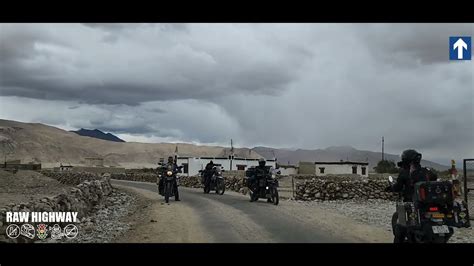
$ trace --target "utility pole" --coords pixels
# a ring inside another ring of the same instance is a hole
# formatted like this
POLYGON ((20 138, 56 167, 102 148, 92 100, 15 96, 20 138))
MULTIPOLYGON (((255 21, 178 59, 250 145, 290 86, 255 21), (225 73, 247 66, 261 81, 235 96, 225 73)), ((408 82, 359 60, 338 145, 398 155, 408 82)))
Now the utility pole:
POLYGON ((232 171, 232 165, 234 154, 233 144, 233 140, 231 138, 231 145, 230 160, 230 171, 232 171))
POLYGON ((382 161, 384 161, 384 138, 382 135, 382 161))
POLYGON ((175 163, 177 166, 178 154, 178 144, 176 144, 175 153, 175 163))

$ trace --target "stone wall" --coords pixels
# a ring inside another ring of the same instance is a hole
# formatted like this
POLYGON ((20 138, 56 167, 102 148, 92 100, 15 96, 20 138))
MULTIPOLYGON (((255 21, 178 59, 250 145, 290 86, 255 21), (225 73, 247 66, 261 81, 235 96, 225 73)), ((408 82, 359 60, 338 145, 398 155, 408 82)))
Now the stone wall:
POLYGON ((338 177, 313 177, 310 179, 307 178, 296 182, 296 200, 339 200, 362 199, 375 199, 396 200, 397 196, 393 193, 383 191, 389 185, 388 181, 381 179, 374 179, 347 177, 336 176, 338 177))
POLYGON ((151 182, 156 183, 158 178, 157 174, 153 173, 148 173, 144 172, 140 173, 135 172, 137 173, 111 173, 110 176, 112 179, 123 180, 137 181, 144 182, 151 182))
POLYGON ((86 216, 91 212, 92 208, 99 203, 112 192, 112 188, 109 177, 100 177, 86 173, 61 173, 61 175, 55 174, 50 177, 57 179, 62 183, 69 184, 80 182, 79 184, 69 190, 68 193, 62 194, 52 197, 46 197, 38 201, 31 201, 27 203, 16 204, 12 203, 0 209, 0 242, 4 241, 11 242, 18 242, 25 241, 25 237, 20 237, 14 240, 10 239, 5 235, 8 224, 6 224, 6 212, 78 212, 78 219, 86 216))
POLYGON ((99 179, 100 177, 99 175, 95 173, 85 172, 61 172, 45 171, 41 171, 41 174, 48 177, 55 179, 61 183, 69 185, 77 185, 85 181, 91 181, 99 179))

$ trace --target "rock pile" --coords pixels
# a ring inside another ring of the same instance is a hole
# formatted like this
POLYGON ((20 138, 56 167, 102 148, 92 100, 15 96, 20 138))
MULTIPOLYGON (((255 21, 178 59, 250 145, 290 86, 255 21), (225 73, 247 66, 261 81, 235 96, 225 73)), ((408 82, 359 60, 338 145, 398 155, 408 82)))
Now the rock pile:
POLYGON ((340 200, 363 199, 372 199, 395 200, 397 196, 389 192, 384 192, 384 189, 388 186, 388 182, 384 180, 372 179, 360 179, 349 177, 313 177, 313 178, 298 182, 296 182, 296 200, 319 200, 323 201, 328 200, 340 200))
POLYGON ((180 181, 179 181, 181 186, 195 188, 201 188, 203 187, 201 181, 201 176, 187 176, 183 177, 180 177, 180 181))
MULTIPOLYGON (((68 193, 60 194, 53 197, 45 197, 38 201, 31 201, 27 203, 14 204, 14 203, 8 205, 4 208, 0 209, 0 242, 6 240, 5 231, 8 224, 6 224, 6 212, 63 212, 78 212, 78 218, 85 217, 92 209, 112 192, 112 187, 110 183, 110 178, 104 177, 103 179, 97 180, 84 181, 75 187, 70 189, 68 193)), ((24 241, 24 238, 19 238, 14 241, 24 241)))
POLYGON ((131 228, 131 224, 121 220, 126 217, 136 210, 137 206, 137 198, 133 196, 115 189, 109 194, 105 200, 93 207, 92 214, 86 217, 83 217, 78 225, 77 224, 79 233, 76 238, 68 239, 54 240, 48 237, 47 242, 54 243, 62 242, 73 243, 107 243, 113 241, 131 228))
POLYGON ((137 181, 144 182, 152 182, 156 183, 158 176, 154 173, 148 173, 142 172, 144 173, 112 173, 111 176, 112 179, 123 180, 137 181))
POLYGON ((77 185, 85 181, 91 181, 96 180, 100 178, 100 176, 94 173, 84 172, 58 172, 46 171, 42 171, 41 174, 48 177, 55 179, 61 183, 63 184, 72 185, 77 185))
MULTIPOLYGON (((243 193, 246 193, 246 188, 244 185, 243 180, 244 180, 242 176, 228 176, 224 177, 225 182, 226 190, 230 190, 243 193)), ((199 176, 190 176, 188 177, 181 177, 180 180, 180 185, 187 187, 198 188, 202 188, 201 177, 199 176)))

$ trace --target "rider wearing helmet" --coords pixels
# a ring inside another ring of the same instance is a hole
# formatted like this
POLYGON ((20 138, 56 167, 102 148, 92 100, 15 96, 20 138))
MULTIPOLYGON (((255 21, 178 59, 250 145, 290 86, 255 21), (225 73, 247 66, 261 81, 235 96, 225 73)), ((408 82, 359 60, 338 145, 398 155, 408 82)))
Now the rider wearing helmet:
POLYGON ((421 161, 422 155, 415 150, 410 149, 404 151, 401 156, 401 161, 397 164, 400 168, 399 178, 398 176, 396 183, 392 186, 387 187, 386 191, 401 192, 403 196, 403 200, 406 202, 411 202, 413 198, 414 192, 414 187, 415 183, 422 181, 437 181, 437 175, 427 168, 421 167, 420 163, 421 161))
MULTIPOLYGON (((175 164, 174 159, 171 155, 170 157, 169 155, 167 164, 162 166, 161 169, 161 171, 162 177, 164 177, 167 170, 167 169, 171 168, 173 172, 177 171, 178 169, 177 165, 175 164)), ((179 196, 178 187, 176 179, 175 179, 173 183, 173 187, 175 198, 176 201, 180 201, 179 196)), ((163 191, 163 178, 161 178, 160 177, 159 184, 159 190, 160 192, 163 191)))
POLYGON ((206 165, 204 173, 204 183, 206 187, 208 186, 215 171, 215 165, 212 160, 207 164, 206 165))
POLYGON ((269 171, 267 167, 266 166, 266 161, 264 158, 260 158, 258 163, 260 164, 256 167, 255 168, 255 172, 254 176, 250 179, 251 186, 255 192, 253 192, 258 194, 260 188, 259 183, 259 182, 261 179, 265 179, 269 173, 269 171))
MULTIPOLYGON (((437 177, 436 174, 420 165, 422 155, 415 150, 410 149, 404 151, 401 156, 401 161, 397 164, 400 168, 400 172, 395 184, 386 188, 386 191, 397 192, 401 192, 404 202, 412 202, 414 195, 414 186, 417 182, 424 181, 436 181, 437 177)), ((397 205, 398 221, 393 231, 396 244, 406 238, 405 224, 406 226, 406 217, 405 219, 406 210, 404 205, 397 205)))

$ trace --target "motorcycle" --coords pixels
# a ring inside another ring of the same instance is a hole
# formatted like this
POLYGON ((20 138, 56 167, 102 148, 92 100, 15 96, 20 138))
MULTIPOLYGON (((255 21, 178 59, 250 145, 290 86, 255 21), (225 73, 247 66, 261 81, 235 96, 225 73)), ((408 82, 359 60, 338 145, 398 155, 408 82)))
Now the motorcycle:
POLYGON ((249 189, 249 193, 251 201, 256 201, 260 198, 266 198, 267 202, 271 202, 275 205, 278 205, 279 201, 279 197, 278 190, 279 183, 274 174, 271 168, 269 172, 265 178, 257 179, 252 183, 248 182, 248 177, 250 177, 255 173, 251 171, 247 171, 246 176, 247 177, 244 181, 244 185, 247 185, 249 189))
POLYGON ((223 176, 222 175, 222 171, 217 169, 215 166, 212 170, 213 172, 211 177, 207 181, 205 175, 205 171, 201 170, 199 171, 201 174, 201 181, 204 187, 204 193, 208 194, 211 190, 215 190, 216 194, 223 195, 225 191, 225 180, 223 176))
MULTIPOLYGON (((394 243, 447 243, 454 232, 454 227, 466 227, 466 223, 467 212, 458 206, 455 202, 452 183, 448 181, 423 181, 415 184, 415 192, 412 202, 403 202, 402 193, 398 193, 398 197, 396 205, 396 211, 392 216, 392 229, 394 236, 394 243)), ((389 181, 390 185, 394 184, 393 176, 389 176, 389 181)))
POLYGON ((181 172, 181 170, 182 166, 176 168, 176 170, 171 166, 167 166, 163 167, 163 174, 159 174, 159 177, 162 181, 162 187, 159 186, 159 181, 158 184, 158 191, 160 195, 164 196, 166 204, 167 203, 169 203, 169 198, 175 196, 175 191, 179 190, 178 189, 179 183, 179 176, 176 174, 181 172))

